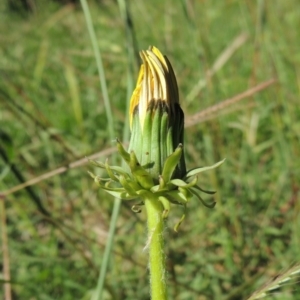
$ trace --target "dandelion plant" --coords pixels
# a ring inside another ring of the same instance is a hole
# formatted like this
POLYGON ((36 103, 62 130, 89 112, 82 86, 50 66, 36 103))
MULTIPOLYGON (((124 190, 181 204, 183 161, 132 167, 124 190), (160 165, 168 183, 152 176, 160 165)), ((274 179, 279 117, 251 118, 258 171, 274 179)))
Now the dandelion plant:
POLYGON ((92 163, 106 171, 108 177, 104 178, 91 174, 97 184, 104 190, 115 197, 125 200, 139 200, 138 204, 133 205, 132 210, 136 212, 141 212, 142 206, 145 206, 147 217, 148 235, 145 247, 149 249, 149 261, 151 298, 155 300, 167 300, 166 276, 163 233, 164 229, 164 223, 170 212, 171 205, 176 204, 182 206, 184 212, 181 218, 174 226, 175 232, 185 217, 186 206, 192 197, 199 199, 201 203, 210 208, 214 207, 215 203, 208 203, 203 200, 200 193, 214 194, 214 192, 206 191, 197 186, 197 174, 220 165, 223 161, 209 167, 197 168, 187 171, 184 154, 184 114, 180 106, 177 82, 173 69, 168 59, 156 47, 151 47, 147 50, 140 52, 142 62, 136 86, 131 99, 129 112, 131 132, 131 137, 128 150, 124 148, 120 140, 116 138, 116 144, 119 154, 125 162, 126 167, 114 166, 109 165, 107 161, 104 163, 92 161, 92 163))

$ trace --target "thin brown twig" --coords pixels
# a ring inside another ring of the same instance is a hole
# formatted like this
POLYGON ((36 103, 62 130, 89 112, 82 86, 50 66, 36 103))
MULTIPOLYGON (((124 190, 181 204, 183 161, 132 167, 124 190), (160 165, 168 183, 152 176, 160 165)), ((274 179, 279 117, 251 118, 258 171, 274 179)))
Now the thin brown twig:
MULTIPOLYGON (((228 107, 265 89, 276 82, 276 79, 271 79, 261 83, 254 87, 249 89, 244 92, 232 97, 201 111, 193 115, 187 117, 185 124, 185 128, 195 125, 208 119, 209 116, 218 112, 228 107)), ((0 192, 0 197, 5 198, 4 197, 30 186, 34 185, 42 181, 63 173, 67 171, 84 165, 88 163, 88 159, 86 157, 41 175, 21 184, 15 186, 10 189, 0 192)), ((112 147, 96 153, 88 157, 90 159, 97 159, 101 157, 111 155, 116 151, 116 147, 112 147)))
POLYGON ((3 266, 3 275, 5 283, 4 284, 4 299, 7 300, 11 300, 12 298, 11 288, 10 279, 10 267, 9 254, 8 243, 6 227, 6 218, 5 203, 4 201, 0 199, 0 203, 1 207, 0 206, 1 216, 2 246, 3 266))
MULTIPOLYGON (((30 186, 34 185, 42 181, 63 173, 71 169, 73 169, 79 167, 88 163, 88 161, 86 157, 61 167, 34 178, 23 183, 15 186, 12 188, 2 192, 0 192, 0 198, 2 197, 3 198, 8 195, 14 193, 27 187, 30 186)), ((109 155, 115 152, 116 151, 115 147, 111 147, 109 148, 96 153, 89 156, 89 159, 96 159, 100 157, 109 155)))
POLYGON ((245 98, 249 97, 262 90, 266 88, 276 82, 276 79, 271 79, 269 80, 264 82, 254 87, 249 89, 244 92, 237 95, 231 98, 225 100, 199 112, 191 116, 188 116, 186 121, 185 124, 185 128, 190 127, 206 120, 208 116, 209 116, 222 110, 236 103, 245 98))
POLYGON ((193 88, 187 96, 186 99, 187 103, 190 103, 199 93, 206 85, 208 80, 213 77, 214 74, 224 66, 227 61, 228 61, 238 48, 240 48, 246 41, 248 37, 247 33, 242 33, 236 37, 221 53, 217 58, 213 65, 206 73, 206 78, 204 79, 200 79, 193 88))

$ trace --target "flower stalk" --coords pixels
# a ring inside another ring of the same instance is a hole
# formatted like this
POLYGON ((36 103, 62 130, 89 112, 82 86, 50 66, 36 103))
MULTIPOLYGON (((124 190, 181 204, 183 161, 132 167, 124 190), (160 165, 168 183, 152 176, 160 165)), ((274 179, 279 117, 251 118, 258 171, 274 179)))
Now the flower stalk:
POLYGON ((147 214, 148 239, 146 245, 149 249, 149 262, 150 280, 151 298, 156 299, 167 300, 167 290, 166 277, 165 262, 166 258, 164 252, 164 239, 163 235, 164 225, 164 221, 162 213, 163 212, 163 208, 159 201, 153 196, 145 199, 145 206, 147 214))
POLYGON ((118 166, 110 166, 107 161, 105 163, 90 161, 107 172, 108 178, 102 178, 91 173, 90 174, 101 188, 115 197, 125 200, 140 200, 131 208, 135 212, 141 212, 141 207, 145 204, 147 216, 148 234, 146 247, 149 251, 149 261, 151 296, 153 300, 167 300, 167 295, 163 232, 165 219, 169 216, 171 204, 181 205, 185 209, 182 217, 173 228, 176 232, 179 226, 185 217, 186 206, 192 197, 198 198, 203 205, 213 208, 216 202, 207 203, 201 198, 200 193, 214 194, 216 192, 206 191, 197 186, 197 174, 219 166, 224 160, 212 166, 193 169, 187 172, 186 167, 183 147, 184 123, 184 115, 179 103, 179 97, 176 79, 171 65, 167 58, 155 47, 150 47, 149 49, 140 53, 143 63, 140 70, 136 87, 133 93, 130 104, 130 117, 131 137, 128 151, 126 151, 120 141, 116 139, 118 152, 127 165, 126 169, 118 166))

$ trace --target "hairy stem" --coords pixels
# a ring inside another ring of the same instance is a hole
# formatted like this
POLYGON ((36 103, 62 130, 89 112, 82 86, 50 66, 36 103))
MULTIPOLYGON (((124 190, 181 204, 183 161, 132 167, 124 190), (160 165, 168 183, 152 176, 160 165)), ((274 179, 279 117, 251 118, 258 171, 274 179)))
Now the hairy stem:
POLYGON ((147 245, 145 246, 149 248, 149 261, 150 277, 151 299, 154 300, 167 300, 166 276, 165 263, 164 246, 163 233, 164 225, 164 221, 162 217, 163 208, 161 204, 156 197, 152 197, 145 200, 145 205, 147 213, 148 236, 147 245))

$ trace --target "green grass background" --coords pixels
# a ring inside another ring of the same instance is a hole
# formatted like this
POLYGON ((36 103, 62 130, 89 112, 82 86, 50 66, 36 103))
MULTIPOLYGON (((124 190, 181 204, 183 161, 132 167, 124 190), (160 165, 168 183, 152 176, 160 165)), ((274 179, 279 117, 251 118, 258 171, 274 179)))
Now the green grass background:
MULTIPOLYGON (((300 7, 297 1, 240 1, 236 0, 212 1, 144 1, 132 0, 127 2, 136 41, 132 42, 129 27, 125 25, 117 2, 111 0, 89 1, 93 22, 101 52, 117 137, 122 137, 126 113, 130 74, 137 78, 138 62, 132 54, 135 48, 141 50, 155 44, 170 59, 177 77, 182 104, 186 117, 242 92, 270 78, 277 78, 277 82, 265 90, 235 105, 188 129, 185 140, 186 158, 188 167, 209 165, 226 157, 226 162, 219 168, 199 177, 199 183, 203 188, 217 190, 215 208, 210 210, 202 206, 196 199, 189 204, 187 217, 177 234, 172 229, 182 212, 181 207, 174 207, 167 222, 168 227, 165 233, 168 264, 168 282, 170 299, 186 300, 191 299, 245 299, 270 278, 300 260, 300 221, 299 217, 300 173, 300 7), (248 39, 211 78, 207 75, 216 60, 241 32, 247 34, 248 39), (186 99, 199 80, 206 80, 204 87, 193 97, 186 99)), ((9 8, 8 3, 17 3, 13 0, 0 3, 0 191, 8 190, 18 184, 86 156, 115 145, 108 134, 107 121, 94 55, 81 6, 48 1, 34 1, 31 13, 19 7, 9 8)), ((96 286, 108 232, 113 204, 113 199, 96 188, 86 171, 102 172, 87 165, 69 171, 7 196, 5 201, 13 299, 89 299, 96 286)), ((134 214, 130 209, 132 202, 123 202, 118 220, 115 240, 105 284, 104 299, 149 299, 147 265, 145 217, 144 213, 134 214)), ((293 284, 271 294, 267 299, 300 299, 300 290, 293 284)))

